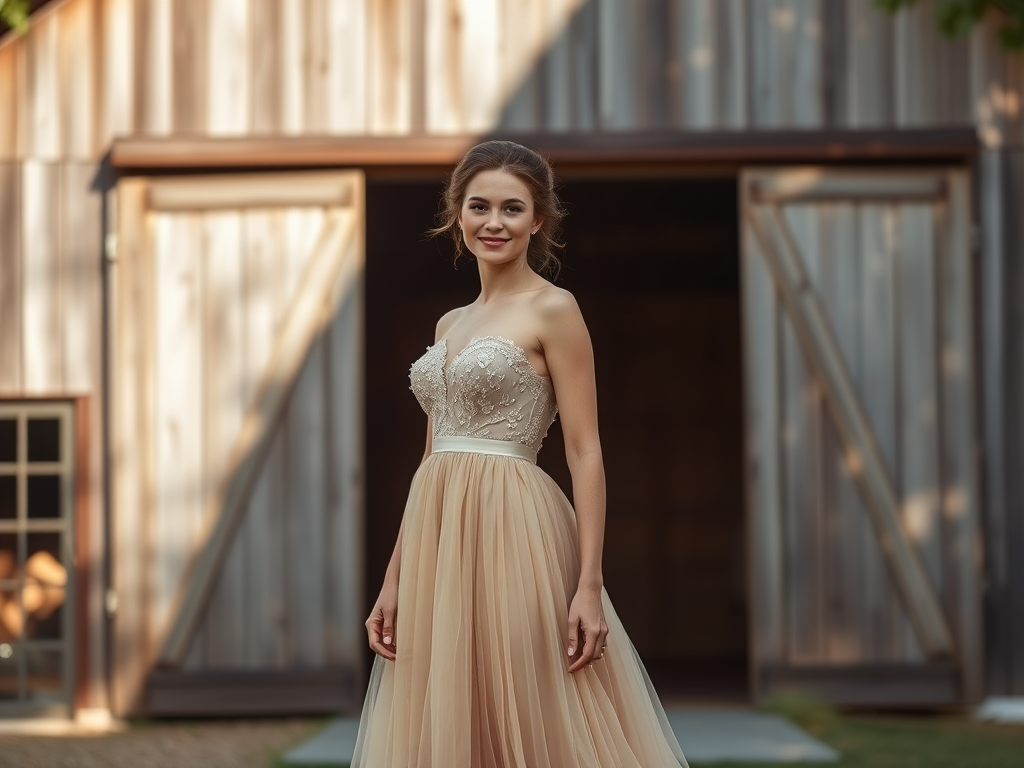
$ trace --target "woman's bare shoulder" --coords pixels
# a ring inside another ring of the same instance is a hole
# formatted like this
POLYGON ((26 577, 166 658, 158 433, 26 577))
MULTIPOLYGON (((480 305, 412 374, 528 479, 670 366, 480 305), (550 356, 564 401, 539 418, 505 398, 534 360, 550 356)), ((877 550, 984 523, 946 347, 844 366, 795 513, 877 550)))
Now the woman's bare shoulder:
POLYGON ((555 285, 549 285, 540 290, 534 299, 534 307, 545 324, 563 322, 567 320, 582 320, 582 315, 578 304, 572 293, 555 285))
POLYGON ((437 322, 435 330, 435 343, 440 340, 455 323, 466 307, 457 307, 445 313, 437 322))

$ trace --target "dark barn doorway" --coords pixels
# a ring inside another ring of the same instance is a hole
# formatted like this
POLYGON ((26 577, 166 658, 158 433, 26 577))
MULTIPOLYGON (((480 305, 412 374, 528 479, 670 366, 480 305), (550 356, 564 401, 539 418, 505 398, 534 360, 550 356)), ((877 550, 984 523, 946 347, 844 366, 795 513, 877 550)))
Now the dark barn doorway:
MULTIPOLYGON (((569 209, 564 235, 567 246, 560 284, 577 296, 594 340, 608 492, 605 580, 613 602, 663 698, 742 701, 747 698, 747 604, 743 482, 739 251, 735 176, 717 177, 568 177, 561 193, 569 209)), ((452 269, 450 244, 423 238, 432 221, 442 180, 420 181, 370 180, 367 189, 367 410, 369 563, 367 604, 375 599, 399 524, 409 480, 422 453, 425 422, 407 384, 408 365, 431 343, 435 320, 446 310, 473 300, 477 284, 474 264, 467 259, 452 269)), ((546 441, 539 463, 572 496, 558 423, 546 441)))

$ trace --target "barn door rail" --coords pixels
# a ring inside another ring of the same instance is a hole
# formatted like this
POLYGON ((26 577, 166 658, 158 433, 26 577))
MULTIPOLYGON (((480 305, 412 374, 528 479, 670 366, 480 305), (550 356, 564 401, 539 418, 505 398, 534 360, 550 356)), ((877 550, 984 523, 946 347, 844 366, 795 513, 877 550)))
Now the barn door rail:
POLYGON ((340 298, 359 273, 356 228, 359 223, 354 215, 329 211, 316 246, 303 273, 291 305, 276 336, 271 355, 232 450, 225 481, 209 503, 197 553, 183 574, 156 660, 157 667, 179 668, 183 663, 214 589, 264 462, 271 448, 275 425, 279 422, 299 373, 316 339, 330 322, 340 298))
MULTIPOLYGON (((899 502, 894 485, 828 321, 779 206, 784 196, 754 193, 745 206, 744 215, 760 246, 779 296, 804 351, 808 364, 820 380, 824 397, 845 449, 845 457, 850 471, 860 487, 883 553, 917 637, 926 656, 934 660, 951 658, 954 654, 953 636, 939 600, 918 554, 908 539, 900 522, 899 502)), ((933 198, 942 194, 941 185, 913 190, 922 198, 933 198)), ((890 190, 902 197, 912 190, 890 190)))

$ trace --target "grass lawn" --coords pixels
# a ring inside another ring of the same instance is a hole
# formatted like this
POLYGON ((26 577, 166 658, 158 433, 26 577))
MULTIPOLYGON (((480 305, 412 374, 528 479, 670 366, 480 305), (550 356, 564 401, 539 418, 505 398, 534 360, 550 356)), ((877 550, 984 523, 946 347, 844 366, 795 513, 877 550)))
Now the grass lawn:
MULTIPOLYGON (((814 736, 841 753, 842 759, 836 763, 800 763, 805 768, 815 766, 844 768, 1024 768, 1024 725, 999 725, 975 722, 963 717, 932 715, 900 716, 851 716, 827 718, 824 722, 804 722, 798 723, 814 736)), ((719 763, 734 768, 778 768, 779 764, 747 763, 719 763)))

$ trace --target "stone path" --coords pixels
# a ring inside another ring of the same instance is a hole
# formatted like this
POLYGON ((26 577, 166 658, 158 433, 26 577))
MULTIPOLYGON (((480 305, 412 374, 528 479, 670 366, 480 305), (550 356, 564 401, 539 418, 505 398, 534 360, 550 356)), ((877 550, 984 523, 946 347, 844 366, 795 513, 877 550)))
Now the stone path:
MULTIPOLYGON (((688 709, 670 708, 666 713, 689 761, 696 764, 724 761, 743 761, 773 763, 830 762, 838 760, 839 754, 781 717, 745 709, 688 709)), ((285 765, 299 767, 305 765, 328 766, 345 766, 351 758, 358 729, 358 719, 342 718, 331 722, 329 726, 309 740, 287 753, 284 758, 285 765)))

